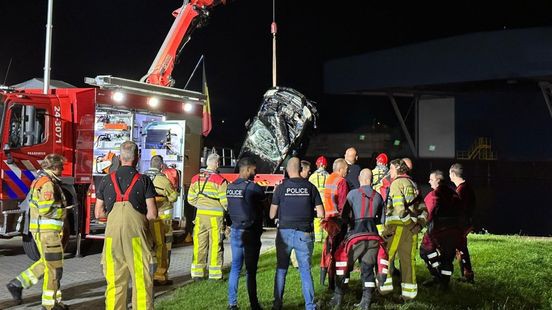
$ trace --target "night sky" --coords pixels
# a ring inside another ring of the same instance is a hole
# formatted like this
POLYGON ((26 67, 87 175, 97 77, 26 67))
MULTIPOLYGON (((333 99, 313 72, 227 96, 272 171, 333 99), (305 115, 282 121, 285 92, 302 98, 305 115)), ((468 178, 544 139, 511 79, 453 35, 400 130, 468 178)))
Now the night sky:
MULTIPOLYGON (((278 85, 295 88, 317 102, 321 115, 321 132, 351 131, 367 122, 355 117, 359 111, 393 126, 397 125, 390 106, 386 103, 363 104, 366 99, 323 95, 323 64, 325 60, 428 40, 473 32, 552 25, 552 3, 541 1, 511 3, 482 1, 450 1, 420 5, 421 2, 384 1, 305 1, 277 0, 278 44, 278 85)), ((237 0, 213 11, 208 25, 194 33, 173 73, 178 88, 183 86, 201 54, 205 54, 214 123, 214 129, 206 143, 239 147, 245 132, 243 125, 247 119, 256 114, 262 95, 271 85, 271 44, 270 25, 272 17, 272 0, 237 0)), ((138 80, 146 73, 173 21, 171 12, 183 3, 175 0, 95 1, 56 0, 54 6, 54 24, 52 78, 83 86, 83 78, 106 74, 138 80)), ((0 84, 4 80, 10 57, 13 61, 5 84, 14 84, 42 75, 47 0, 45 1, 0 1, 2 40, 0 47, 0 84)), ((547 122, 545 103, 535 103, 536 112, 543 122, 547 122)), ((200 90, 200 74, 191 85, 192 89, 200 90)), ((543 158, 552 158, 552 149, 542 149, 544 153, 551 152, 543 158)), ((529 123, 533 115, 527 115, 524 119, 529 123)), ((514 149, 511 154, 514 159, 518 156, 514 149)), ((456 132, 461 142, 463 133, 456 132)), ((519 159, 527 157, 520 153, 519 159)))

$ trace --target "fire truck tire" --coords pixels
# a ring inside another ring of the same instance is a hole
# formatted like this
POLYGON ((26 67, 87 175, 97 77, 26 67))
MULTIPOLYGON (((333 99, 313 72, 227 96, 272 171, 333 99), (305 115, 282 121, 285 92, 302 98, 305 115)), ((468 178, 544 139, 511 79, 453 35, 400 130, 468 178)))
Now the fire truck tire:
MULTIPOLYGON (((33 238, 30 232, 27 234, 23 234, 22 237, 23 248, 25 253, 31 260, 36 261, 40 259, 40 253, 33 238)), ((69 242, 70 230, 69 225, 64 225, 64 228, 62 240, 62 244, 65 251, 69 242)))
POLYGON ((23 234, 22 237, 23 248, 25 253, 31 260, 36 261, 40 258, 40 254, 37 247, 35 242, 30 232, 27 234, 23 234))

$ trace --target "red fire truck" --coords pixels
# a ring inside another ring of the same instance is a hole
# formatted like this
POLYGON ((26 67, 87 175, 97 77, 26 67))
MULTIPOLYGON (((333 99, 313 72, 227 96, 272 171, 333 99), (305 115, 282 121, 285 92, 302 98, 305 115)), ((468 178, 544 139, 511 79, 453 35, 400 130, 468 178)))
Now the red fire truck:
MULTIPOLYGON (((68 160, 63 172, 64 189, 72 207, 68 213, 65 236, 77 235, 77 254, 80 254, 81 240, 87 238, 101 238, 106 224, 93 216, 94 184, 107 173, 117 154, 119 145, 126 140, 133 140, 140 146, 141 160, 138 168, 143 171, 149 167, 149 159, 154 155, 162 155, 167 163, 181 171, 180 183, 186 186, 193 175, 199 170, 204 97, 202 93, 172 88, 174 81, 171 75, 178 55, 194 30, 204 24, 211 9, 225 0, 186 0, 182 7, 173 12, 175 20, 148 72, 140 82, 109 76, 86 78, 85 82, 93 86, 89 88, 57 88, 44 95, 40 89, 0 89, 0 136, 2 149, 0 153, 0 237, 7 238, 20 235, 22 223, 21 211, 18 205, 26 196, 40 166, 40 162, 47 154, 54 153, 63 154, 68 160)), ((30 235, 23 234, 23 244, 26 252, 31 258, 38 259, 38 253, 30 235)), ((183 189, 180 198, 175 207, 175 219, 183 218, 184 200, 185 194, 183 189)))
MULTIPOLYGON (((19 234, 18 220, 21 213, 17 204, 25 198, 40 166, 40 161, 49 153, 61 154, 68 159, 63 172, 63 178, 68 199, 73 207, 67 219, 67 230, 79 237, 77 241, 79 249, 81 237, 92 237, 103 232, 103 223, 93 218, 93 208, 92 204, 94 183, 108 171, 111 154, 117 155, 119 145, 126 140, 133 140, 140 146, 141 154, 139 169, 143 171, 149 167, 149 159, 156 154, 163 155, 169 165, 173 165, 182 172, 181 184, 189 184, 190 177, 199 170, 203 94, 134 82, 106 76, 94 79, 101 88, 68 88, 54 89, 49 95, 43 95, 39 89, 15 90, 5 89, 0 92, 0 108, 2 112, 1 131, 0 173, 3 179, 0 185, 0 236, 11 237, 19 234), (128 85, 147 86, 141 89, 128 85)), ((24 249, 29 250, 31 238, 24 236, 24 249)), ((181 217, 175 212, 175 217, 181 217)))

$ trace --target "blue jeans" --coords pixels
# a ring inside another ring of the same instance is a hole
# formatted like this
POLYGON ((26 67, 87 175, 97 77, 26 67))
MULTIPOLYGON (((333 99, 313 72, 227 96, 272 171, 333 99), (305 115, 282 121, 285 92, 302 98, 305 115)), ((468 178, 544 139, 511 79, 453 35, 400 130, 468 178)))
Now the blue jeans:
POLYGON ((311 264, 314 242, 314 232, 305 232, 293 229, 279 229, 277 234, 276 241, 277 268, 275 276, 274 295, 274 302, 273 309, 282 309, 283 297, 287 272, 290 262, 290 253, 294 248, 297 257, 302 284, 302 290, 305 302, 305 307, 307 310, 316 309, 314 301, 314 286, 311 271, 311 264))
POLYGON ((239 304, 237 300, 239 277, 244 262, 245 260, 246 274, 246 279, 247 287, 251 308, 256 309, 258 305, 256 275, 257 271, 257 267, 261 245, 260 237, 262 232, 263 231, 258 229, 250 230, 238 229, 232 228, 230 241, 231 245, 232 257, 231 269, 229 277, 228 298, 228 303, 230 306, 239 304))

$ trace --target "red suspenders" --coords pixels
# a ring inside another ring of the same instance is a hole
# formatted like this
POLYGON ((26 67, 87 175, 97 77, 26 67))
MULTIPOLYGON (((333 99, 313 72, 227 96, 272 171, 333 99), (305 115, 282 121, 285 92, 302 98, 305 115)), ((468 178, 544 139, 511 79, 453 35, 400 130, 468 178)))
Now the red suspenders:
POLYGON ((121 190, 116 178, 116 173, 114 172, 110 175, 116 194, 116 202, 130 201, 129 200, 129 196, 132 189, 135 184, 138 180, 141 175, 138 173, 135 174, 129 186, 126 190, 124 194, 121 193, 121 190))
MULTIPOLYGON (((359 192, 361 193, 361 204, 362 206, 361 211, 360 218, 364 218, 365 217, 366 209, 366 201, 367 196, 365 192, 362 188, 359 188, 359 192)), ((371 195, 369 199, 368 213, 368 217, 374 217, 373 210, 373 201, 376 192, 373 188, 372 191, 371 195)))

